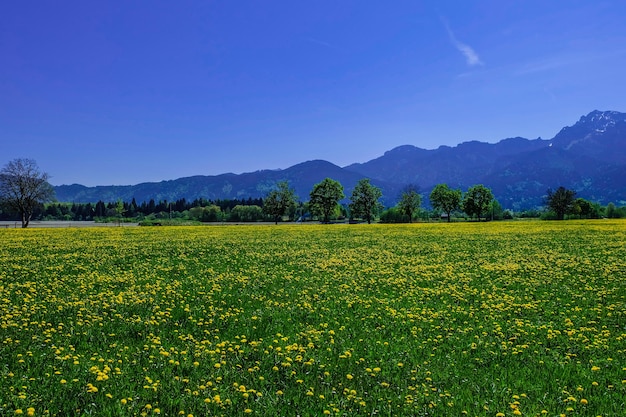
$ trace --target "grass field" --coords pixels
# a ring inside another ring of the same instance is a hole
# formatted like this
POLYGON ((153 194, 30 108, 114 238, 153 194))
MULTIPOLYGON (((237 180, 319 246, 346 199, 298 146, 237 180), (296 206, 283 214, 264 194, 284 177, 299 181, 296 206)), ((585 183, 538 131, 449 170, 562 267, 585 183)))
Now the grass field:
POLYGON ((135 415, 316 416, 320 415, 441 416, 623 416, 626 405, 626 221, 594 221, 385 225, 274 226, 0 230, 0 415, 59 415, 130 416, 135 415))

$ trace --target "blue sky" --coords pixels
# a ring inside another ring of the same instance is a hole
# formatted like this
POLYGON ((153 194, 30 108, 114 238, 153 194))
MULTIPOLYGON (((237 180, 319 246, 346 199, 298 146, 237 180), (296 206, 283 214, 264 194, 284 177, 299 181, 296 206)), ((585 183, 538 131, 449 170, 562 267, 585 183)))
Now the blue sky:
POLYGON ((18 157, 34 158, 56 185, 78 183, 86 185, 132 184, 190 176, 284 168, 310 159, 324 159, 341 166, 368 161, 399 145, 409 144, 428 149, 474 140, 493 142, 512 136, 547 139, 594 109, 626 111, 626 1, 505 1, 270 1, 167 1, 95 2, 76 1, 4 2, 0 18, 0 165, 18 157))

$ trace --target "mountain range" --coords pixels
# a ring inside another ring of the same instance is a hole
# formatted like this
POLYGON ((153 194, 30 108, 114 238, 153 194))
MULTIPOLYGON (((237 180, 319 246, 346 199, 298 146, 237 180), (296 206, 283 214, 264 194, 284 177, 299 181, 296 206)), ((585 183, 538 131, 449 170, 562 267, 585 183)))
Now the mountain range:
POLYGON ((550 140, 515 137, 504 139, 494 144, 475 141, 465 142, 453 147, 445 146, 430 150, 408 145, 400 146, 371 161, 340 167, 324 160, 307 161, 282 170, 263 170, 249 173, 186 177, 173 180, 124 186, 104 186, 88 187, 76 184, 55 186, 57 200, 65 202, 129 201, 135 197, 136 202, 187 199, 242 199, 263 197, 280 181, 288 181, 302 201, 306 201, 313 185, 328 177, 339 181, 344 187, 345 195, 349 197, 356 183, 365 176, 383 191, 383 204, 390 206, 395 204, 402 189, 408 184, 417 185, 425 197, 436 184, 443 183, 464 190, 475 184, 482 184, 492 189, 495 197, 504 208, 518 211, 542 206, 544 196, 549 188, 555 189, 561 186, 575 190, 578 196, 603 204, 613 202, 619 205, 626 205, 626 113, 596 110, 580 118, 573 126, 564 127, 550 140))

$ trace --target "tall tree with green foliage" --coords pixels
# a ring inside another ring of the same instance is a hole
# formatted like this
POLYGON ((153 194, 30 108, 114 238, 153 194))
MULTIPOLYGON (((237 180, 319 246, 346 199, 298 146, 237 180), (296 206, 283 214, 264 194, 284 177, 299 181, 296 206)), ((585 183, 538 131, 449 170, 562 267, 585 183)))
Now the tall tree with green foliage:
POLYGON ((488 213, 491 203, 494 198, 490 189, 481 184, 470 187, 464 196, 462 204, 463 211, 471 217, 475 215, 479 222, 482 214, 488 213))
POLYGON ((581 218, 594 218, 594 209, 593 204, 589 201, 582 198, 577 198, 573 204, 573 212, 581 218))
POLYGON ((491 216, 491 220, 502 220, 504 217, 504 211, 500 203, 494 198, 491 202, 487 211, 487 217, 491 216))
POLYGON ((614 203, 613 202, 609 202, 606 208, 606 217, 609 218, 617 218, 619 217, 617 209, 614 203))
POLYGON ((381 189, 371 184, 369 179, 364 178, 359 181, 353 190, 350 200, 352 201, 349 206, 352 217, 356 217, 364 219, 370 224, 372 219, 374 218, 382 206, 379 200, 382 196, 381 189))
POLYGON ((450 222, 452 210, 453 211, 459 208, 461 202, 462 196, 461 190, 457 189, 451 189, 446 183, 436 185, 429 195, 429 199, 433 208, 440 210, 446 213, 448 217, 448 222, 450 222))
POLYGON ((572 212, 574 206, 576 191, 567 189, 561 185, 556 191, 549 189, 547 191, 546 200, 546 204, 550 210, 555 212, 557 220, 563 220, 565 215, 572 212))
POLYGON ((120 220, 123 216, 126 210, 125 211, 124 202, 120 199, 119 198, 115 206, 115 208, 116 217, 120 220))
POLYGON ((0 171, 0 199, 21 215, 22 228, 28 227, 30 221, 34 210, 40 204, 53 200, 54 196, 54 188, 48 183, 49 175, 41 171, 34 160, 18 158, 6 164, 0 171))
POLYGON ((343 190, 343 186, 337 181, 326 177, 322 182, 315 184, 310 194, 310 199, 309 203, 312 213, 323 217, 323 222, 327 224, 330 220, 330 216, 341 199, 345 197, 343 190))
POLYGON ((290 188, 287 181, 282 181, 277 184, 277 189, 270 191, 267 195, 263 202, 263 212, 271 216, 277 225, 280 218, 290 211, 295 210, 297 197, 294 189, 290 188))
POLYGON ((409 185, 404 188, 401 195, 400 200, 397 205, 400 212, 408 217, 410 224, 418 211, 420 207, 421 203, 421 197, 418 186, 414 185, 409 185))

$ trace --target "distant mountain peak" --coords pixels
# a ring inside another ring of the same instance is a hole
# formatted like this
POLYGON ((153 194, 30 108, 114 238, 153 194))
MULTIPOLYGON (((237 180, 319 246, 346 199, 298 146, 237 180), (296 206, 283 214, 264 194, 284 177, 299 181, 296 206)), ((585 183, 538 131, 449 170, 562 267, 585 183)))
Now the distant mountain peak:
POLYGON ((574 125, 565 127, 552 139, 552 143, 556 146, 567 150, 582 143, 589 143, 609 132, 613 132, 617 126, 623 126, 626 122, 626 113, 614 111, 603 111, 595 110, 581 117, 574 125))
POLYGON ((581 117, 576 124, 584 125, 589 127, 594 130, 599 132, 603 132, 609 127, 614 126, 618 122, 622 121, 626 121, 626 113, 622 113, 615 111, 604 111, 594 110, 588 114, 581 117))

